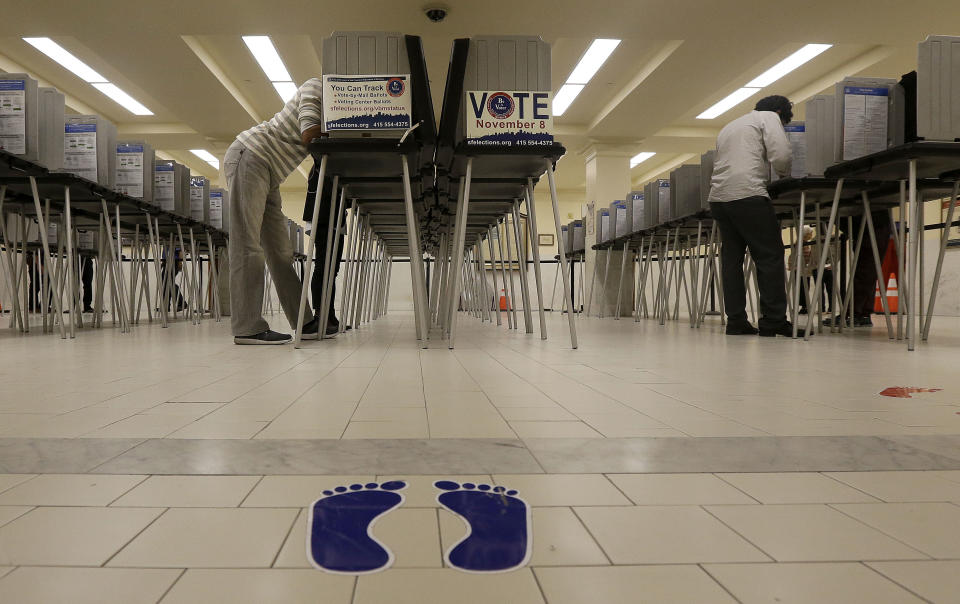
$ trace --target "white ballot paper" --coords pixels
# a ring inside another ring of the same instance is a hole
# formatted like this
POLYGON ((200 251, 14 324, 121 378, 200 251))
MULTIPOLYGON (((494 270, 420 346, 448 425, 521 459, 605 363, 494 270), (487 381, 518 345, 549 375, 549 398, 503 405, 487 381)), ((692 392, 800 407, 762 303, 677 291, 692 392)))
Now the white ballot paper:
POLYGON ((65 124, 64 170, 91 181, 97 182, 97 128, 96 124, 65 124))
POLYGON ((117 192, 136 198, 142 199, 144 195, 143 170, 143 161, 144 151, 142 145, 117 145, 116 180, 115 188, 117 192))
POLYGON ((22 80, 0 80, 0 149, 13 154, 26 154, 26 117, 25 88, 26 82, 22 80))
POLYGON ((843 160, 850 160, 884 150, 887 146, 888 112, 888 103, 889 89, 884 87, 863 87, 849 86, 844 88, 843 145, 843 160))

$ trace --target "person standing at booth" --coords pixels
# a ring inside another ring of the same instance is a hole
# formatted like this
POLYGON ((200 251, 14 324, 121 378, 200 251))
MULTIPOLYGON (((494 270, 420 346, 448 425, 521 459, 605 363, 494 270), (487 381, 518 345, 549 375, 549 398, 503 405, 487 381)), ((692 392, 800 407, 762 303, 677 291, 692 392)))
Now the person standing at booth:
MULTIPOLYGON (((306 324, 310 319, 309 310, 299 308, 301 282, 293 266, 293 251, 281 205, 280 185, 308 155, 307 144, 314 138, 322 136, 322 81, 316 77, 306 81, 274 117, 239 134, 224 156, 224 170, 230 194, 230 235, 229 239, 231 328, 235 344, 256 345, 277 345, 293 341, 291 335, 271 330, 261 314, 264 289, 264 260, 269 267, 283 311, 292 328, 296 326, 299 312, 304 314, 306 324)), ((305 324, 303 339, 318 339, 315 323, 311 332, 305 324)))
POLYGON ((752 112, 728 124, 719 133, 709 200, 713 217, 718 223, 722 241, 721 260, 723 293, 727 320, 726 335, 754 335, 759 331, 749 322, 746 311, 746 294, 743 266, 747 248, 756 266, 760 305, 759 335, 771 337, 778 335, 792 336, 792 326, 786 317, 787 303, 785 287, 784 248, 780 227, 767 190, 772 168, 779 176, 788 176, 791 170, 792 150, 783 126, 792 120, 792 103, 784 96, 769 96, 759 101, 752 112))

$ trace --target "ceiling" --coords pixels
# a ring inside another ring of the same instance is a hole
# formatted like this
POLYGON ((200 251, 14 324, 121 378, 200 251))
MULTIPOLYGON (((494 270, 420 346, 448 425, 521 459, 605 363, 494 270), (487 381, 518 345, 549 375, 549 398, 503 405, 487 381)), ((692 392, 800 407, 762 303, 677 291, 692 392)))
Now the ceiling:
MULTIPOLYGON (((165 155, 187 164, 195 172, 217 180, 217 171, 187 151, 202 147, 220 157, 237 133, 280 109, 282 102, 240 39, 241 34, 270 34, 292 77, 298 82, 320 74, 320 41, 334 30, 389 30, 422 36, 438 118, 452 39, 479 34, 538 34, 553 45, 553 87, 556 92, 594 37, 624 40, 566 113, 555 120, 557 138, 567 146, 569 156, 558 165, 558 188, 573 192, 585 190, 584 152, 593 145, 611 145, 624 152, 654 151, 658 154, 631 171, 636 186, 711 148, 722 125, 748 110, 754 97, 715 120, 695 120, 699 113, 808 42, 831 43, 836 46, 762 92, 790 96, 802 120, 801 101, 828 88, 843 76, 860 75, 895 78, 916 67, 916 44, 931 33, 960 35, 960 3, 955 0, 872 0, 868 3, 847 0, 683 2, 660 0, 529 1, 509 5, 509 12, 476 1, 446 1, 449 16, 438 25, 423 17, 424 2, 368 0, 346 4, 324 0, 274 0, 268 3, 239 0, 168 0, 162 4, 109 0, 90 0, 67 12, 62 0, 6 2, 0 22, 0 71, 26 71, 67 94, 72 110, 98 113, 117 123, 122 139, 145 139, 165 155), (22 41, 25 36, 49 36, 152 110, 155 116, 136 117, 22 41), (944 31, 944 24, 952 24, 956 31, 944 31)), ((305 188, 304 171, 294 173, 282 187, 293 191, 305 188)))

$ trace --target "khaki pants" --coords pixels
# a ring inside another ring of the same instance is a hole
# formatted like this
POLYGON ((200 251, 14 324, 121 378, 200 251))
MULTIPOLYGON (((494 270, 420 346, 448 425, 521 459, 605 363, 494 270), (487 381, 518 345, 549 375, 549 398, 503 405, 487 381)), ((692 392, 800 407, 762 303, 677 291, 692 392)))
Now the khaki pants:
MULTIPOLYGON (((301 283, 293 267, 293 252, 287 229, 286 218, 281 210, 280 179, 272 173, 267 163, 236 140, 229 148, 224 159, 224 169, 230 194, 230 219, 229 256, 231 327, 234 336, 252 335, 268 330, 269 326, 262 316, 262 304, 264 292, 265 262, 269 268, 282 308, 291 326, 295 329, 301 289, 301 283)), ((304 313, 305 322, 310 320, 310 313, 304 313)))

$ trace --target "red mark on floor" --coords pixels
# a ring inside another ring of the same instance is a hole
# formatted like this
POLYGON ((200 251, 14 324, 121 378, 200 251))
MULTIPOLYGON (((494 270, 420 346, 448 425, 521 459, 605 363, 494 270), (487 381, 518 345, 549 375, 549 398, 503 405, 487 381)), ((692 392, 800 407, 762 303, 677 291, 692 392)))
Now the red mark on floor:
POLYGON ((915 393, 938 392, 942 390, 938 388, 903 387, 889 387, 882 391, 880 395, 889 397, 904 398, 912 398, 911 394, 915 393))

